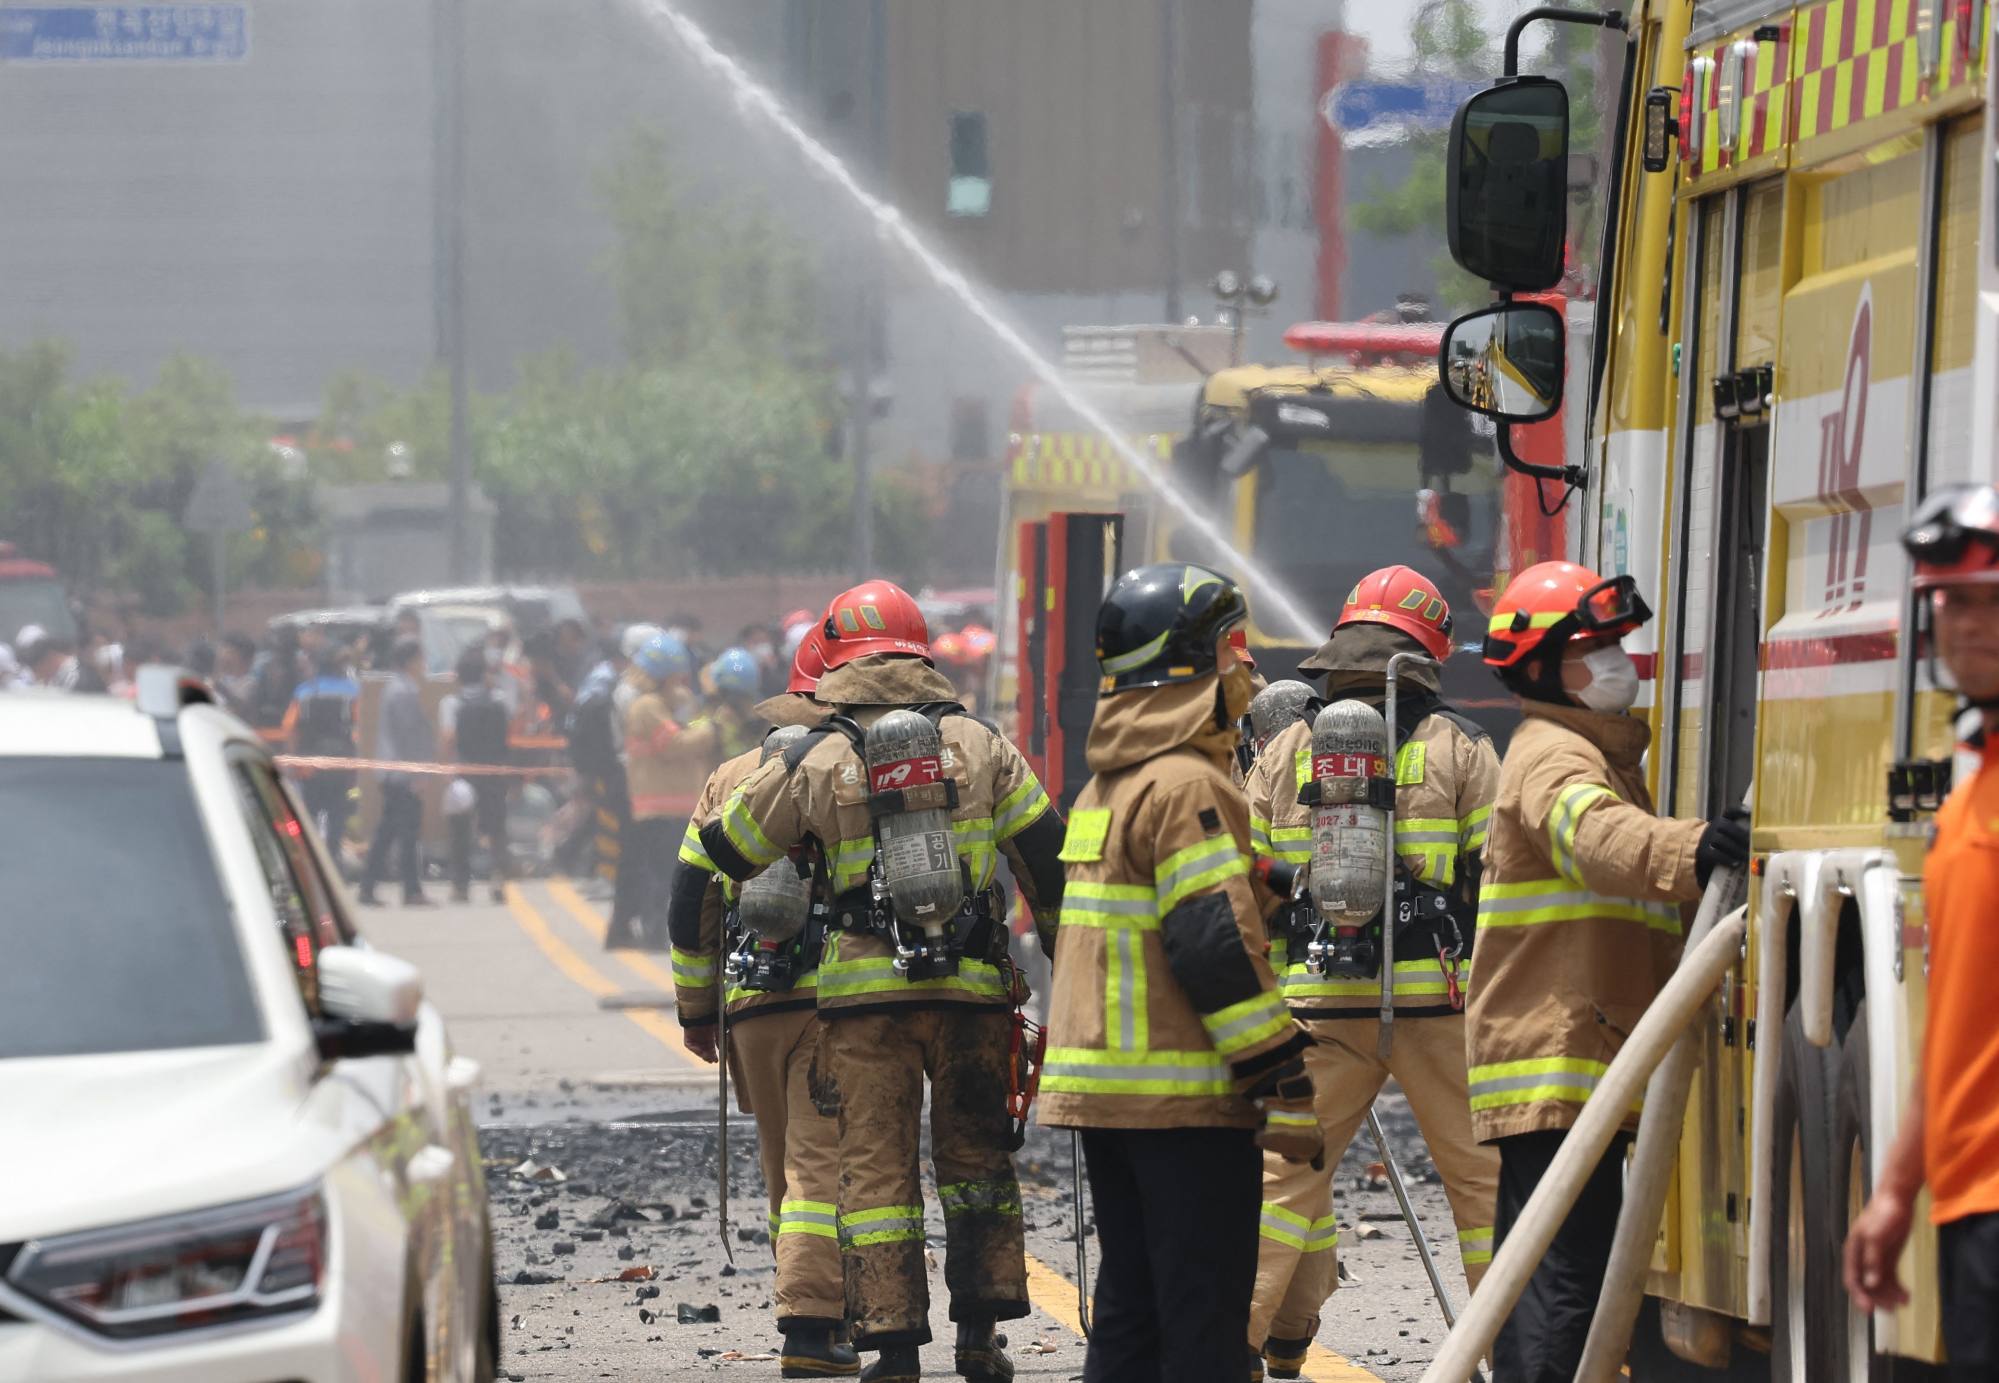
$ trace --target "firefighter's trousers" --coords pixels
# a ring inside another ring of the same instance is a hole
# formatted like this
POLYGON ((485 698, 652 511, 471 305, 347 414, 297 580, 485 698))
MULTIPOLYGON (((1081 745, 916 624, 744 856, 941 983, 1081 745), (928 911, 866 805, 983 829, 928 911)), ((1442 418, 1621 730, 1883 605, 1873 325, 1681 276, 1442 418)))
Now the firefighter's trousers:
POLYGON ((822 1049, 837 1092, 840 1172, 837 1198, 846 1308, 858 1349, 875 1350, 931 1341, 919 1153, 925 1077, 930 1081, 932 1150, 945 1230, 945 1274, 952 1321, 1007 1320, 1028 1314, 1021 1202, 1009 1151, 1010 1121, 1007 1114, 1009 1013, 1004 1009, 963 1007, 823 1016, 822 1049))
POLYGON ((1377 1060, 1378 1022, 1373 1018, 1306 1021, 1305 1026, 1317 1041, 1304 1055, 1315 1089, 1315 1108, 1327 1143, 1324 1171, 1265 1154, 1258 1271, 1250 1321, 1250 1346, 1260 1349, 1267 1339, 1296 1340, 1315 1337, 1321 1309, 1336 1287, 1336 1223, 1332 1190, 1340 1155, 1364 1122, 1368 1109, 1392 1074, 1403 1088, 1445 1188, 1457 1227, 1457 1240, 1468 1284, 1475 1289, 1491 1259, 1499 1176, 1498 1151, 1477 1142, 1471 1127, 1463 1016, 1434 1015, 1396 1021, 1388 1063, 1377 1060))
POLYGON ((769 1203, 770 1234, 777 1263, 775 1302, 780 1330, 792 1322, 837 1324, 843 1319, 844 1305, 837 1234, 838 1128, 829 1088, 819 1067, 821 1028, 815 1009, 759 1013, 730 1024, 731 1071, 736 1080, 740 1104, 754 1115, 769 1203))

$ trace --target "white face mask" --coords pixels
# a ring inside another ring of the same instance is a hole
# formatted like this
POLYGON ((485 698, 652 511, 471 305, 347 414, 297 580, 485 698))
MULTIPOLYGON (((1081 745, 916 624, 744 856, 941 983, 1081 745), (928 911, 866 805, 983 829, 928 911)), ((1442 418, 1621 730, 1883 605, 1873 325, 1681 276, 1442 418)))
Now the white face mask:
POLYGON ((1639 688, 1637 671, 1630 657, 1620 646, 1610 645, 1592 651, 1580 660, 1591 676, 1589 684, 1571 694, 1576 701, 1587 708, 1608 713, 1623 713, 1635 704, 1639 688))

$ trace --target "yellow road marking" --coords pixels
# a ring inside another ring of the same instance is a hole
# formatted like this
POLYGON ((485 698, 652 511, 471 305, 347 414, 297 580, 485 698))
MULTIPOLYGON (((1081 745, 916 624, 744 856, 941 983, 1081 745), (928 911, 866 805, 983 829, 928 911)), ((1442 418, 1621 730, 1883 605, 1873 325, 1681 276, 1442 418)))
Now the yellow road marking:
MULTIPOLYGON (((603 941, 608 925, 606 920, 567 880, 553 879, 547 882, 548 892, 563 909, 598 940, 603 941)), ((643 953, 619 949, 610 954, 628 970, 658 985, 668 994, 675 993, 673 977, 670 971, 643 953)))
MULTIPOLYGON (((1083 1334, 1078 1311, 1078 1294, 1074 1282, 1029 1253, 1026 1257, 1026 1271, 1029 1297, 1033 1304, 1079 1338, 1083 1334)), ((1377 1376, 1314 1342, 1306 1357, 1305 1383, 1379 1383, 1377 1376)))
MULTIPOLYGON (((517 923, 544 954, 563 974, 584 989, 600 997, 623 992, 619 986, 592 967, 554 932, 545 918, 537 911, 517 884, 509 883, 506 888, 507 904, 517 923)), ((688 1066, 697 1070, 706 1067, 685 1046, 677 1022, 655 1011, 636 1009, 621 1009, 620 1014, 671 1050, 688 1066)))
MULTIPOLYGON (((507 906, 525 933, 564 975, 591 993, 601 996, 621 992, 619 986, 596 970, 559 937, 515 883, 506 887, 507 906)), ((1077 1337, 1082 1336, 1075 1283, 1030 1254, 1025 1259, 1030 1300, 1041 1310, 1077 1337)), ((1378 1377, 1315 1343, 1307 1354, 1307 1383, 1378 1383, 1378 1377)), ((675 1053, 692 1068, 702 1066, 685 1047, 677 1023, 654 1011, 621 1009, 622 1014, 675 1053)), ((565 881, 550 881, 550 894, 587 930, 601 939, 606 923, 565 881)), ((632 971, 671 986, 671 975, 642 955, 613 954, 632 971)))

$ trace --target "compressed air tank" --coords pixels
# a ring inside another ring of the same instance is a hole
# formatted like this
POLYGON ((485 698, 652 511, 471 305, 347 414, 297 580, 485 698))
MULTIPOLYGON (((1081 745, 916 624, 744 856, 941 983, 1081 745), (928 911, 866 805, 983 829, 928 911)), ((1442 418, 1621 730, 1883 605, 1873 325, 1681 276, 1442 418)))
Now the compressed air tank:
POLYGON ((865 730, 864 751, 877 837, 878 864, 898 923, 938 936, 964 900, 964 887, 945 790, 940 732, 926 716, 911 710, 893 710, 865 730), (884 802, 905 801, 901 809, 884 808, 884 802))
POLYGON ((1336 928, 1362 925, 1380 913, 1388 880, 1388 814, 1369 802, 1369 780, 1388 774, 1388 731, 1382 712, 1360 700, 1347 699, 1321 709, 1312 726, 1311 772, 1318 791, 1312 814, 1311 894, 1318 913, 1336 928))

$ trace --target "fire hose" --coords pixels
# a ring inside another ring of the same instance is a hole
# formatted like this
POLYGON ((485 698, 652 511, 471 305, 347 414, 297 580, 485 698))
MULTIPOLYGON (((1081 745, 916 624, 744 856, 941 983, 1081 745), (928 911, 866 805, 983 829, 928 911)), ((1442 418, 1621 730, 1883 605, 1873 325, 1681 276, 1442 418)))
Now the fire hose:
MULTIPOLYGON (((1671 979, 1652 1002, 1608 1068, 1499 1251, 1478 1290, 1422 1378, 1422 1383, 1452 1383, 1469 1378, 1518 1300, 1592 1172, 1596 1168, 1641 1090, 1681 1035, 1706 1006, 1717 983, 1738 958, 1746 928, 1746 916, 1739 912, 1711 924, 1712 930, 1688 948, 1671 979)), ((1678 1134, 1678 1119, 1660 1119, 1678 1134)), ((1621 1218, 1619 1236, 1629 1232, 1621 1218)))
MULTIPOLYGON (((1577 1377, 1578 1383, 1608 1383, 1622 1368, 1643 1294, 1643 1287, 1677 1157, 1679 1139, 1699 1052, 1700 1040, 1690 1023, 1650 1079, 1633 1155, 1626 1174, 1625 1192, 1610 1259, 1577 1377)), ((1743 880, 1742 870, 1716 870, 1711 877, 1687 942, 1691 948, 1704 940, 1725 908, 1737 908, 1743 880)))

